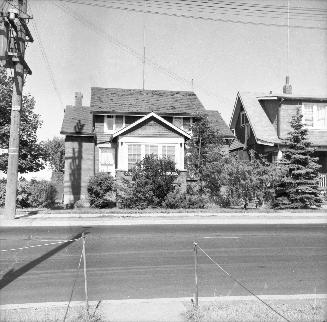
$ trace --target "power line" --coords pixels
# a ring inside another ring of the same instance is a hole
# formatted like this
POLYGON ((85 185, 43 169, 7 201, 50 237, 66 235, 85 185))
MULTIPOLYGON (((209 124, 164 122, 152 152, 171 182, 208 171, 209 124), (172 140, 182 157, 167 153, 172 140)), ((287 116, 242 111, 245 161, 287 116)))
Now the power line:
MULTIPOLYGON (((63 108, 64 106, 63 101, 57 86, 56 83, 54 73, 51 67, 51 65, 48 58, 39 32, 36 24, 34 20, 32 20, 32 25, 35 32, 35 35, 40 48, 42 57, 43 59, 50 78, 52 84, 57 96, 60 103, 63 108)), ((32 14, 32 9, 30 5, 29 4, 29 9, 32 14)))
MULTIPOLYGON (((278 27, 287 27, 287 24, 268 23, 259 21, 249 21, 239 20, 228 18, 209 17, 207 16, 191 14, 185 14, 185 11, 181 12, 168 12, 158 11, 158 7, 155 8, 148 6, 147 7, 146 13, 166 16, 177 17, 202 20, 224 22, 229 23, 233 23, 264 26, 271 27, 271 26, 278 27)), ((78 4, 97 7, 101 7, 119 10, 134 12, 139 12, 140 14, 144 10, 140 8, 134 8, 127 5, 125 7, 118 5, 114 5, 84 2, 80 0, 58 0, 60 1, 74 4, 78 4)), ((316 26, 296 25, 292 25, 292 28, 309 29, 327 30, 327 28, 316 26)), ((163 7, 159 7, 159 9, 164 9, 163 7)))
POLYGON ((284 316, 276 310, 263 300, 259 297, 242 283, 235 278, 220 265, 209 256, 197 243, 197 247, 208 257, 210 261, 214 264, 224 273, 231 279, 235 282, 252 295, 256 298, 271 310, 278 315, 288 322, 292 322, 289 320, 284 316))
MULTIPOLYGON (((208 6, 204 6, 203 4, 194 6, 188 4, 184 5, 183 3, 159 2, 159 4, 154 7, 150 4, 148 5, 149 9, 172 10, 179 10, 184 13, 189 12, 198 14, 201 13, 205 14, 224 15, 233 15, 239 17, 241 17, 283 19, 283 15, 288 13, 283 11, 283 13, 276 11, 259 10, 259 12, 254 11, 249 9, 240 9, 236 6, 232 8, 227 8, 227 9, 223 6, 218 7, 212 5, 208 6), (210 9, 219 9, 219 11, 213 11, 210 9), (219 8, 224 8, 224 11, 219 8)), ((295 16, 290 18, 292 19, 312 21, 312 17, 315 17, 315 22, 323 21, 325 22, 327 18, 327 14, 320 14, 325 16, 321 17, 314 15, 314 16, 305 14, 307 16, 295 16)), ((78 4, 94 6, 109 8, 108 3, 104 4, 97 2, 85 2, 82 0, 60 0, 63 1, 78 4)), ((117 5, 116 1, 111 0, 111 3, 115 4, 115 7, 125 9, 131 8, 136 10, 141 11, 141 7, 139 4, 131 3, 123 4, 125 3, 119 2, 117 5)))

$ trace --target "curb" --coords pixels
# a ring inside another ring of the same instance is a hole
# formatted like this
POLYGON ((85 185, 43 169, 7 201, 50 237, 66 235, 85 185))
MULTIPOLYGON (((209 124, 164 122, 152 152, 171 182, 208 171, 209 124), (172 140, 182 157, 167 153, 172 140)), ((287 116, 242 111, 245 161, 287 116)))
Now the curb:
POLYGON ((161 218, 145 217, 137 218, 107 218, 103 217, 91 218, 59 218, 55 219, 49 218, 39 218, 35 219, 31 218, 10 220, 0 219, 0 227, 23 227, 66 226, 117 226, 121 225, 125 226, 136 225, 199 225, 203 224, 222 225, 319 225, 327 224, 327 216, 317 216, 313 217, 307 216, 296 217, 292 216, 277 216, 273 217, 261 216, 253 216, 249 217, 241 216, 226 216, 198 217, 195 216, 191 217, 179 217, 161 218))

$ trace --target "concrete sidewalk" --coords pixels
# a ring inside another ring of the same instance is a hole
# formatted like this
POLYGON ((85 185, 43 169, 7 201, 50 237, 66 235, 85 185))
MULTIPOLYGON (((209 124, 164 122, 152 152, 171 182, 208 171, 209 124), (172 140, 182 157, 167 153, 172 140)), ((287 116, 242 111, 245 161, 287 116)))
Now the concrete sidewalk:
MULTIPOLYGON (((191 298, 161 298, 159 299, 140 299, 118 300, 107 300, 101 301, 98 310, 104 321, 129 322, 141 321, 146 322, 159 322, 164 321, 177 322, 186 321, 185 314, 192 306, 191 298)), ((36 314, 41 318, 45 313, 49 319, 49 312, 56 312, 56 316, 63 316, 68 303, 66 302, 48 302, 44 303, 32 303, 20 304, 0 305, 0 312, 3 316, 10 314, 14 314, 32 318, 32 314, 36 314)), ((200 307, 214 303, 225 306, 236 306, 242 303, 249 303, 258 302, 258 300, 252 296, 224 296, 220 297, 215 297, 199 298, 200 307)), ((279 301, 291 303, 294 301, 300 301, 304 302, 320 300, 327 300, 327 294, 299 294, 297 295, 259 295, 262 300, 270 302, 279 301)), ((71 312, 77 311, 84 307, 84 302, 80 301, 75 301, 70 303, 71 312)), ((93 313, 98 302, 94 301, 89 301, 91 315, 93 313)))
POLYGON ((162 224, 171 225, 188 224, 192 225, 199 224, 216 224, 227 225, 231 224, 236 225, 242 224, 246 225, 265 224, 263 225, 275 224, 287 224, 291 225, 300 224, 327 224, 327 212, 307 213, 281 212, 271 213, 250 213, 252 212, 236 213, 160 213, 128 214, 61 214, 37 214, 26 217, 21 216, 13 220, 6 219, 0 215, 0 227, 22 227, 26 226, 30 227, 45 226, 104 226, 127 225, 158 225, 162 224))

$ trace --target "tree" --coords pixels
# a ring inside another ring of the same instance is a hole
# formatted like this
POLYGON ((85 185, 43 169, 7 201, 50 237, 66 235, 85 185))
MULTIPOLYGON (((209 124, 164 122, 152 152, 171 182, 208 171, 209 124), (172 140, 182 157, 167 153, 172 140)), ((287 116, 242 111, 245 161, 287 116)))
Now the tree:
POLYGON ((218 129, 212 127, 206 115, 201 114, 197 116, 192 128, 192 136, 186 147, 186 162, 188 171, 191 176, 199 180, 200 192, 203 192, 205 182, 208 176, 208 172, 210 168, 214 167, 214 164, 218 162, 224 154, 222 148, 222 140, 218 129))
POLYGON ((284 168, 276 164, 271 164, 259 155, 255 155, 252 151, 250 161, 240 160, 234 156, 225 156, 217 166, 212 169, 212 174, 207 174, 210 179, 208 187, 212 197, 225 206, 231 206, 242 205, 246 209, 250 201, 256 202, 256 205, 261 205, 266 202, 270 202, 274 200, 274 192, 276 184, 278 183, 284 172, 284 168), (215 189, 217 185, 223 188, 219 190, 215 189))
MULTIPOLYGON (((42 146, 37 141, 37 137, 36 133, 42 123, 39 115, 34 112, 35 102, 34 98, 29 94, 23 96, 23 101, 21 113, 20 138, 20 150, 18 168, 19 173, 33 172, 44 169, 44 152, 42 146)), ((0 67, 0 144, 0 148, 9 148, 10 126, 11 112, 12 86, 13 80, 6 75, 6 70, 0 67)), ((0 171, 7 172, 8 154, 0 155, 0 171)))
POLYGON ((65 143, 63 138, 55 137, 51 140, 49 140, 42 142, 43 147, 45 155, 45 161, 49 162, 49 164, 51 168, 54 172, 59 172, 63 173, 64 172, 65 162, 65 143))
POLYGON ((313 157, 314 150, 311 146, 311 142, 307 138, 308 131, 302 121, 303 116, 301 114, 298 109, 296 116, 293 117, 290 123, 292 129, 288 134, 288 136, 284 142, 285 148, 283 151, 283 157, 282 161, 288 170, 286 174, 276 188, 276 197, 275 208, 305 208, 320 207, 322 202, 319 187, 319 173, 318 171, 321 166, 317 163, 318 158, 313 157))

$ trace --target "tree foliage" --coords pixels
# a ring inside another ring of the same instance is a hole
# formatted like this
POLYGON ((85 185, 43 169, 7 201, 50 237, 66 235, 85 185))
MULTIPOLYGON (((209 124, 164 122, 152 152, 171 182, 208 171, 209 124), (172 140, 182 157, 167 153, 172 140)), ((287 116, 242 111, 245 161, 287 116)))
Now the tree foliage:
POLYGON ((293 117, 291 121, 291 127, 292 129, 284 143, 285 147, 283 151, 283 161, 288 171, 276 189, 276 197, 275 208, 305 208, 320 207, 322 202, 319 187, 319 173, 318 171, 321 166, 317 163, 318 158, 313 157, 314 150, 312 147, 310 142, 307 137, 308 131, 302 121, 303 116, 301 114, 298 109, 296 116, 293 117))
POLYGON ((186 147, 186 162, 188 171, 191 177, 198 178, 200 185, 200 192, 203 191, 203 184, 207 176, 207 172, 210 167, 214 167, 214 164, 220 161, 223 155, 222 142, 221 136, 218 129, 212 127, 207 116, 199 114, 195 119, 196 119, 192 127, 192 136, 186 147))
POLYGON ((245 209, 251 201, 256 203, 256 205, 261 205, 272 202, 274 198, 275 187, 285 172, 284 168, 276 164, 272 164, 268 162, 260 156, 255 157, 253 152, 250 161, 240 160, 235 156, 226 156, 216 163, 207 174, 207 187, 212 197, 219 203, 224 206, 233 206, 242 205, 245 209))
POLYGON ((91 207, 100 208, 109 208, 115 206, 114 185, 114 179, 111 174, 99 172, 95 176, 91 177, 88 183, 87 189, 89 200, 91 207))
MULTIPOLYGON (((29 94, 27 95, 23 95, 23 101, 21 113, 20 138, 20 150, 18 168, 19 173, 23 173, 37 171, 44 168, 44 160, 43 162, 44 155, 42 146, 37 141, 37 131, 40 127, 42 123, 39 115, 34 112, 35 102, 34 98, 29 94)), ((0 148, 9 148, 10 127, 12 96, 12 87, 13 83, 12 79, 6 75, 6 70, 0 67, 0 148)), ((7 172, 8 154, 0 155, 0 171, 7 172)))
POLYGON ((131 171, 131 180, 123 179, 123 181, 118 187, 117 192, 117 196, 119 200, 120 206, 127 208, 134 208, 143 209, 149 207, 161 207, 163 204, 167 195, 175 189, 175 182, 180 172, 175 167, 175 162, 166 158, 159 158, 154 155, 146 155, 143 160, 137 163, 135 167, 131 171))
POLYGON ((45 161, 49 162, 49 164, 52 170, 56 172, 64 172, 65 162, 65 142, 63 138, 55 137, 53 139, 42 142, 43 147, 45 155, 45 161))

